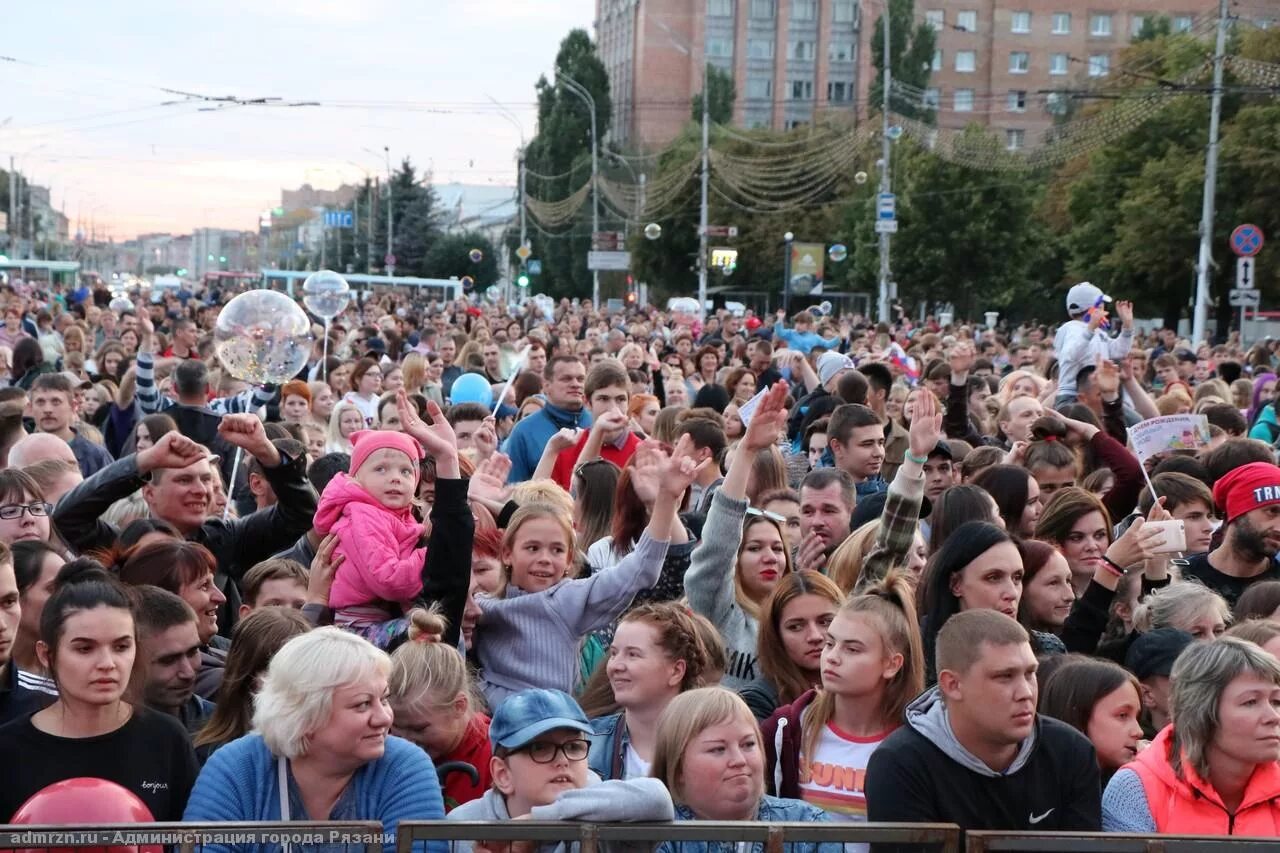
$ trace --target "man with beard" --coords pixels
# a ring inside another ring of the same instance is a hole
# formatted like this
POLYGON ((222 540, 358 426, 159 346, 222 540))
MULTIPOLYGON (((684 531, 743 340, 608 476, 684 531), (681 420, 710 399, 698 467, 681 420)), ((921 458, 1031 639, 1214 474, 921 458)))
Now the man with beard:
POLYGON ((855 485, 850 474, 838 468, 818 468, 808 473, 801 485, 800 527, 801 543, 797 551, 795 565, 797 570, 824 571, 828 560, 837 547, 850 535, 852 515, 856 505, 855 485))
POLYGON ((130 686, 135 702, 176 717, 193 737, 213 712, 213 704, 196 694, 196 676, 200 666, 201 639, 195 612, 181 597, 157 587, 144 585, 137 588, 136 619, 138 650, 130 686))
POLYGON ((1268 580, 1280 580, 1280 569, 1274 559, 1280 550, 1280 467, 1266 462, 1252 462, 1236 468, 1215 482, 1213 493, 1214 502, 1223 516, 1226 529, 1222 544, 1216 550, 1191 558, 1183 568, 1183 578, 1194 577, 1220 594, 1233 606, 1242 593, 1253 583, 1268 580))

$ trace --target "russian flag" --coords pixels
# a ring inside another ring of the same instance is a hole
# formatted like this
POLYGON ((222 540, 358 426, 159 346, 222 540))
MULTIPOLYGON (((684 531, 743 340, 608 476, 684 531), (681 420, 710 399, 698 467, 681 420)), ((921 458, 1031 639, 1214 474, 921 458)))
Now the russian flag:
POLYGON ((907 378, 910 384, 914 385, 920 380, 921 372, 915 359, 907 355, 899 343, 894 342, 889 346, 888 354, 890 361, 902 371, 907 378))

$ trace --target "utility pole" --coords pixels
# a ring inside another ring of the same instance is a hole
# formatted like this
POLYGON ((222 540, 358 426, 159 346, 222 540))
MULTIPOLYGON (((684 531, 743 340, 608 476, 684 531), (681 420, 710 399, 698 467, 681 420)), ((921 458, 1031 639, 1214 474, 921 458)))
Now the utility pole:
POLYGON ((374 220, 376 216, 376 199, 378 187, 378 182, 376 176, 371 183, 366 177, 366 187, 368 195, 367 213, 366 260, 366 275, 371 274, 372 268, 373 236, 374 220))
MULTIPOLYGON (((586 103, 590 112, 590 120, 592 159, 592 197, 593 201, 592 234, 592 249, 595 249, 596 236, 599 232, 599 173, 596 105, 593 97, 585 87, 565 74, 557 72, 557 76, 569 91, 576 95, 586 103)), ((592 270, 593 282, 593 306, 598 309, 600 304, 599 270, 592 270)))
MULTIPOLYGON (((891 162, 891 141, 889 137, 889 126, 891 75, 891 52, 890 29, 891 5, 886 1, 882 15, 883 31, 883 67, 882 82, 883 86, 882 123, 882 160, 880 192, 886 194, 891 192, 890 168, 891 162)), ((890 234, 882 230, 879 236, 880 262, 880 270, 878 308, 878 321, 890 323, 889 300, 890 265, 890 234)))
POLYGON ((14 157, 11 155, 9 159, 9 199, 8 222, 8 229, 11 234, 17 235, 16 224, 16 204, 17 190, 16 173, 14 163, 14 157))
POLYGON ((388 186, 387 215, 388 219, 387 228, 387 241, 386 254, 389 256, 393 255, 393 233, 394 229, 393 208, 393 180, 389 156, 389 146, 384 146, 384 151, 386 155, 386 163, 388 174, 388 186))
POLYGON ((1228 0, 1220 0, 1218 25, 1214 58, 1213 84, 1208 144, 1202 206, 1196 294, 1193 316, 1192 341, 1193 346, 1207 339, 1207 316, 1210 297, 1210 268, 1212 264, 1212 246, 1215 210, 1215 200, 1219 145, 1219 135, 1228 14, 1228 0))
POLYGON ((709 101, 709 65, 704 56, 703 71, 701 130, 701 185, 698 272, 698 308, 699 316, 704 316, 706 309, 707 289, 708 233, 709 147, 709 126, 710 122, 709 101))
MULTIPOLYGON (((518 159, 518 172, 519 213, 520 229, 519 246, 523 247, 527 245, 526 192, 526 150, 522 141, 518 159)), ((508 301, 512 301, 515 292, 509 280, 507 296, 508 301)), ((522 271, 527 268, 526 261, 520 261, 520 267, 522 271)))

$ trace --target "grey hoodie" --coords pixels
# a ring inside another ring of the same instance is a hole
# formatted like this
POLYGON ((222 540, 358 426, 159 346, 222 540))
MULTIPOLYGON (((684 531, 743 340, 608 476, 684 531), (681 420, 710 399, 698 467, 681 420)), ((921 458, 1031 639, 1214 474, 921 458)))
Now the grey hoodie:
POLYGON ((960 744, 951 727, 947 710, 939 687, 934 686, 920 695, 908 705, 905 713, 906 723, 934 744, 954 761, 967 769, 988 777, 1008 776, 1016 773, 1024 767, 1034 750, 1036 739, 1036 728, 1022 743, 1015 759, 1009 768, 1002 773, 994 770, 960 744))
MULTIPOLYGON (((668 790, 660 780, 653 778, 601 781, 597 775, 590 773, 586 787, 562 792, 552 804, 533 808, 528 816, 530 820, 553 821, 580 821, 597 823, 618 822, 667 822, 675 818, 674 806, 668 790)), ((449 821, 512 821, 503 795, 493 787, 480 798, 458 806, 447 815, 449 821)), ((542 845, 537 853, 570 853, 579 849, 576 843, 562 843, 542 845)), ((473 841, 457 841, 450 844, 451 853, 472 853, 473 841)), ((611 850, 625 850, 628 845, 608 845, 611 850)))

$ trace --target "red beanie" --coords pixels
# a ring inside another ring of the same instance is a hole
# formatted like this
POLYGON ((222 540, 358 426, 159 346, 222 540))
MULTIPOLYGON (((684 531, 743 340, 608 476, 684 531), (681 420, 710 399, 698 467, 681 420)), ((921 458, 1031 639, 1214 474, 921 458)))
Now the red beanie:
POLYGON ((424 458, 423 448, 416 440, 404 433, 388 430, 360 430, 350 435, 349 438, 353 446, 349 470, 349 475, 355 475, 369 455, 380 449, 392 449, 402 451, 415 463, 424 458))
POLYGON ((1218 509, 1224 513, 1224 520, 1227 524, 1249 511, 1271 504, 1280 503, 1280 467, 1267 462, 1253 462, 1234 469, 1215 483, 1213 490, 1213 498, 1218 509))

